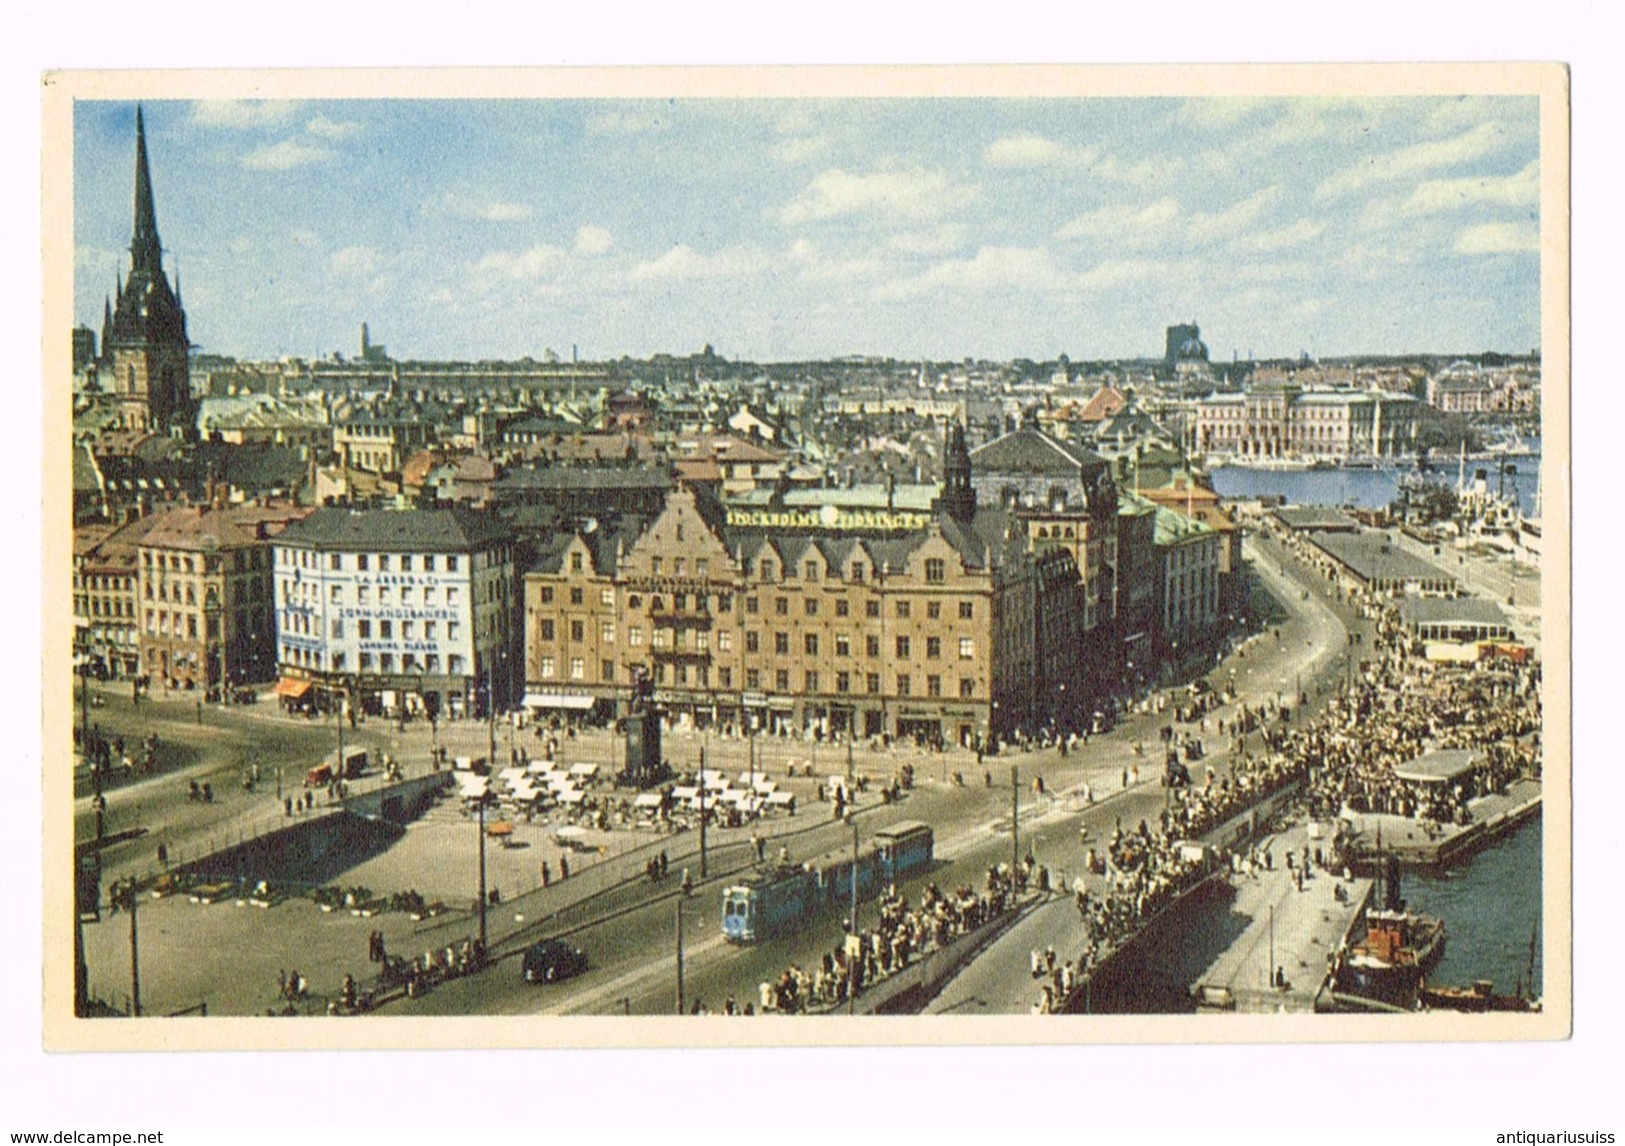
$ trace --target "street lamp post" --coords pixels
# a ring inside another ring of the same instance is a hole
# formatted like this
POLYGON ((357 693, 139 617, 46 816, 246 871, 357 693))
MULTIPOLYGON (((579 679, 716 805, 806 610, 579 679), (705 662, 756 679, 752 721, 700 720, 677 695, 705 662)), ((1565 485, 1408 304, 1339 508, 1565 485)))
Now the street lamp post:
POLYGON ((707 874, 707 820, 705 772, 706 756, 705 747, 702 743, 700 750, 698 774, 700 834, 700 875, 703 880, 707 874))
POLYGON ((685 893, 680 892, 677 897, 675 933, 676 947, 675 960, 676 982, 676 1013, 680 1016, 686 1013, 684 991, 683 913, 685 893))
POLYGON ((862 954, 862 943, 858 938, 859 934, 857 909, 858 901, 859 825, 854 814, 849 813, 848 818, 853 833, 853 846, 851 878, 850 933, 854 940, 852 945, 853 949, 849 954, 849 974, 850 978, 848 994, 849 1015, 855 1014, 855 996, 857 988, 857 966, 862 954))
POLYGON ((479 940, 482 952, 486 949, 488 936, 487 925, 487 905, 488 899, 487 886, 485 812, 489 792, 481 792, 477 805, 478 849, 478 928, 479 940))
POLYGON ((1018 766, 1013 764, 1010 769, 1011 775, 1012 807, 1012 867, 1011 872, 1012 886, 1014 889, 1020 864, 1019 843, 1019 789, 1018 766))

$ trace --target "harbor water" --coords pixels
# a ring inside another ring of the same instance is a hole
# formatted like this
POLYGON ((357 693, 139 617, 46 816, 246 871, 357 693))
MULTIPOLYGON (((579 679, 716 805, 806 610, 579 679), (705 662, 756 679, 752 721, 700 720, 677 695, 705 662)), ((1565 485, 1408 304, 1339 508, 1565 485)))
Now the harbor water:
MULTIPOLYGON (((1300 470, 1261 469, 1235 465, 1218 466, 1211 471, 1212 488, 1223 497, 1243 499, 1280 494, 1288 504, 1349 505, 1364 509, 1386 508, 1396 497, 1401 476, 1414 471, 1414 464, 1391 463, 1379 468, 1360 469, 1300 470)), ((1505 476, 1505 490, 1525 514, 1535 514, 1540 460, 1539 454, 1506 455, 1497 460, 1516 468, 1505 476)), ((1433 459, 1434 479, 1454 489, 1461 469, 1456 461, 1441 457, 1433 459)), ((1468 460, 1465 465, 1467 479, 1471 481, 1476 470, 1485 470, 1492 491, 1501 488, 1496 472, 1496 460, 1468 460)))
MULTIPOLYGON (((1497 992, 1510 994, 1528 974, 1530 937, 1541 926, 1542 864, 1542 823, 1537 815, 1491 846, 1471 856, 1459 866, 1439 872, 1405 872, 1400 891, 1410 907, 1418 913, 1437 916, 1445 922, 1446 940, 1444 955, 1429 980, 1444 985, 1467 986, 1478 980, 1491 980, 1497 992)), ((1534 996, 1541 994, 1541 937, 1537 938, 1534 969, 1534 996)))

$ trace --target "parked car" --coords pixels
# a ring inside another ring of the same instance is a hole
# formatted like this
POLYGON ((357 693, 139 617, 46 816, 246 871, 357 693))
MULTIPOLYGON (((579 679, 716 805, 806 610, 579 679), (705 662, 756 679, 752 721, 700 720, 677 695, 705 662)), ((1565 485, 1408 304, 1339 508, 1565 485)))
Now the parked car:
POLYGON ((534 983, 562 981, 584 972, 588 965, 587 957, 582 950, 558 939, 545 939, 534 944, 526 950, 523 959, 523 976, 525 981, 534 983))

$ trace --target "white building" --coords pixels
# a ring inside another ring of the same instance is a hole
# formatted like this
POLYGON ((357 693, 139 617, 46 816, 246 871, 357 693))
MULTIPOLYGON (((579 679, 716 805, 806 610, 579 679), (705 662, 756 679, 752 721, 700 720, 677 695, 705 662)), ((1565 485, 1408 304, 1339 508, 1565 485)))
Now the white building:
POLYGON ((1162 639, 1172 646, 1200 642, 1218 623, 1219 579, 1222 538, 1219 533, 1201 522, 1160 506, 1156 509, 1154 541, 1157 561, 1157 603, 1161 618, 1162 639))
POLYGON ((1415 433, 1415 400, 1409 396, 1378 391, 1304 391, 1290 385, 1266 385, 1241 393, 1216 393, 1195 404, 1196 449, 1207 455, 1252 460, 1325 460, 1334 462, 1404 454, 1410 449, 1415 433))
POLYGON ((312 691, 325 704, 342 691, 365 711, 392 714, 433 710, 452 717, 484 713, 486 689, 492 688, 500 708, 506 705, 522 673, 511 642, 518 623, 513 539, 496 515, 463 507, 426 510, 358 510, 340 507, 319 509, 277 538, 274 562, 278 664, 283 677, 277 692, 300 699, 312 691))

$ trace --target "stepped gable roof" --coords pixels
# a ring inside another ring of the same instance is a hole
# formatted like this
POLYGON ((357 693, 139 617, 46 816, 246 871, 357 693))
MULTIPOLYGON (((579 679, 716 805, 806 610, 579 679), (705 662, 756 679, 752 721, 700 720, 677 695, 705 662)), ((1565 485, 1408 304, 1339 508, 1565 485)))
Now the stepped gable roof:
POLYGON ((285 542, 327 550, 341 550, 467 552, 510 540, 512 534, 506 524, 494 512, 477 510, 463 506, 408 510, 357 509, 336 506, 320 508, 303 520, 290 526, 282 537, 285 542))

